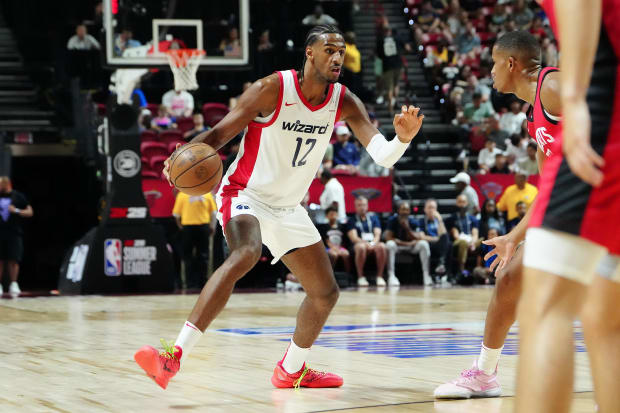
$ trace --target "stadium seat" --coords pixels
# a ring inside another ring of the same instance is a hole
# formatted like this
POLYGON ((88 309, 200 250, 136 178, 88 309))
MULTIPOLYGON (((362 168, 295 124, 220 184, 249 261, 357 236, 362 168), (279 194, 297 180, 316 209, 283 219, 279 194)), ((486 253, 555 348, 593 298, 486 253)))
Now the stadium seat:
POLYGON ((149 161, 151 169, 159 174, 160 174, 162 170, 163 172, 164 162, 168 157, 167 155, 155 155, 151 157, 150 157, 149 161))
POLYGON ((149 159, 154 156, 160 155, 161 156, 168 156, 168 149, 166 143, 156 142, 142 142, 140 145, 141 155, 147 159, 149 159))
POLYGON ((184 133, 185 132, 190 130, 194 128, 194 123, 192 118, 190 117, 180 117, 176 119, 176 122, 179 130, 184 133))
POLYGON ((160 132, 159 136, 161 141, 167 145, 171 142, 183 141, 183 134, 180 130, 174 129, 170 129, 172 130, 167 130, 160 132))
POLYGON ((153 142, 157 142, 159 141, 159 137, 157 131, 149 130, 143 130, 140 136, 141 142, 146 142, 150 141, 153 142))
POLYGON ((149 168, 150 169, 144 169, 144 166, 141 172, 141 176, 144 178, 160 179, 161 175, 161 173, 156 172, 149 168))
POLYGON ((146 107, 151 113, 153 117, 157 116, 159 106, 160 106, 159 104, 149 103, 148 102, 146 107))
POLYGON ((219 103, 205 103, 202 108, 204 119, 205 124, 211 127, 215 126, 229 111, 228 107, 226 105, 219 103))
POLYGON ((168 147, 168 153, 172 154, 171 153, 176 149, 176 145, 179 144, 183 145, 187 143, 187 142, 182 140, 179 140, 175 141, 171 141, 167 143, 168 147))

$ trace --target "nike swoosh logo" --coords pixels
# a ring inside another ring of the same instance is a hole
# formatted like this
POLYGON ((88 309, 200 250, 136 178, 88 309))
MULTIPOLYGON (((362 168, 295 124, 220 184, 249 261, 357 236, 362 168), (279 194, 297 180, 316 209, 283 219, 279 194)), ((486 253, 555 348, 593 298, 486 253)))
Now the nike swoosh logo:
POLYGON ((297 102, 291 103, 289 103, 285 102, 285 106, 290 106, 296 104, 297 104, 297 102))

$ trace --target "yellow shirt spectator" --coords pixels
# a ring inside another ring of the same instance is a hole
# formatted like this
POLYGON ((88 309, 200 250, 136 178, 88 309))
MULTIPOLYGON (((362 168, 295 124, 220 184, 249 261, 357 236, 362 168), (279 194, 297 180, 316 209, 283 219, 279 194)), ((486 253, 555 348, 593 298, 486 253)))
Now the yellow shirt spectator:
POLYGON ((521 201, 527 205, 528 209, 535 199, 538 193, 538 189, 534 186, 526 182, 522 190, 515 184, 508 186, 497 204, 497 208, 501 211, 507 211, 507 220, 510 221, 518 216, 516 204, 521 201))
POLYGON ((176 198, 173 210, 173 216, 181 218, 181 225, 185 226, 192 225, 202 225, 211 223, 213 213, 216 212, 217 208, 211 192, 201 196, 191 196, 181 192, 179 192, 176 198))
POLYGON ((346 48, 343 66, 347 69, 354 73, 358 73, 361 72, 361 53, 357 48, 355 44, 349 44, 345 42, 346 48))

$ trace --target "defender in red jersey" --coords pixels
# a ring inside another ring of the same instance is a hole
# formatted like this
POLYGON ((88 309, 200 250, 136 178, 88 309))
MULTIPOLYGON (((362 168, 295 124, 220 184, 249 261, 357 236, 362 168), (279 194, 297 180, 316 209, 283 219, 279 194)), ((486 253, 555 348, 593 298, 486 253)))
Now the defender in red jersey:
MULTIPOLYGON (((531 105, 528 114, 528 129, 532 138, 536 140, 538 145, 537 157, 540 171, 542 171, 545 160, 554 153, 561 153, 560 134, 561 134, 559 84, 558 79, 559 73, 557 68, 541 68, 541 51, 537 39, 526 31, 509 32, 497 40, 492 52, 494 88, 503 93, 513 93, 531 105)), ((501 389, 496 376, 499 357, 509 330, 516 319, 516 310, 521 288, 522 258, 523 250, 517 246, 523 240, 531 212, 531 207, 526 216, 516 228, 508 234, 485 242, 495 247, 485 259, 498 255, 494 263, 498 268, 496 275, 496 285, 488 308, 481 351, 472 368, 464 371, 458 379, 435 388, 435 398, 497 397, 501 395, 501 389)))
POLYGON ((563 48, 561 56, 561 90, 564 125, 562 154, 554 154, 546 165, 524 252, 523 294, 518 316, 520 325, 520 353, 518 370, 516 411, 521 413, 566 412, 570 411, 573 388, 573 321, 581 317, 595 388, 595 396, 599 412, 620 412, 620 310, 620 235, 620 121, 620 25, 620 0, 556 0, 557 21, 563 48))

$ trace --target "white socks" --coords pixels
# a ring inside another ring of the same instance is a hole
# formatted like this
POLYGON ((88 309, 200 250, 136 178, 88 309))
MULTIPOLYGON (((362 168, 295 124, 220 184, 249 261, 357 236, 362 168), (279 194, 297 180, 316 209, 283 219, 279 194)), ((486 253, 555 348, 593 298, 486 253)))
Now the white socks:
POLYGON ((301 348, 296 345, 291 338, 291 341, 283 360, 282 365, 286 372, 292 374, 298 372, 302 367, 305 362, 309 352, 311 348, 301 348))
POLYGON ((477 369, 484 371, 485 374, 489 375, 494 373, 498 363, 499 359, 503 346, 498 349, 490 349, 481 344, 481 351, 479 356, 477 360, 477 369))
POLYGON ((175 342, 175 346, 179 346, 182 350, 181 362, 187 357, 195 345, 203 335, 203 332, 201 331, 194 325, 188 321, 186 321, 175 342))

